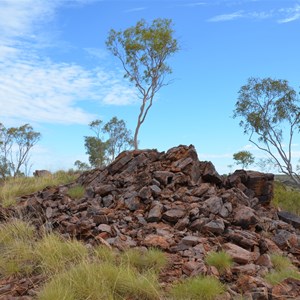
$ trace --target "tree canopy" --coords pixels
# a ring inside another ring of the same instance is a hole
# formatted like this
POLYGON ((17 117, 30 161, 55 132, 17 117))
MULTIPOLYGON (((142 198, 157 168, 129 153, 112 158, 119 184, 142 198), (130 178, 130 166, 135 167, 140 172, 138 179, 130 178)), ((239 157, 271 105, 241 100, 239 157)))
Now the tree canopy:
POLYGON ((247 151, 240 151, 238 152, 233 154, 233 158, 236 162, 236 164, 241 165, 243 169, 254 163, 255 160, 254 157, 251 152, 247 151))
POLYGON ((27 175, 30 168, 29 164, 30 156, 29 156, 31 148, 40 140, 41 134, 33 130, 33 127, 28 124, 23 125, 19 127, 13 127, 7 128, 0 122, 0 177, 5 179, 6 177, 13 176, 17 176, 23 173, 23 174, 27 175))
POLYGON ((138 21, 136 25, 123 31, 116 31, 112 29, 109 34, 106 44, 109 50, 120 60, 125 72, 124 76, 130 80, 136 87, 142 102, 140 107, 140 111, 134 136, 134 148, 138 149, 138 135, 141 124, 144 122, 149 110, 153 103, 153 98, 162 86, 166 85, 165 76, 173 71, 165 61, 173 54, 179 50, 177 40, 173 37, 174 31, 172 28, 172 21, 169 19, 155 19, 150 25, 144 20, 138 21))
POLYGON ((269 156, 274 164, 278 167, 281 172, 289 176, 298 184, 300 184, 300 176, 293 170, 292 159, 292 143, 295 132, 298 133, 300 124, 300 111, 299 102, 296 91, 290 87, 287 80, 278 80, 270 78, 250 78, 245 86, 241 87, 234 111, 234 117, 241 117, 240 125, 244 128, 244 133, 249 135, 249 141, 269 156))

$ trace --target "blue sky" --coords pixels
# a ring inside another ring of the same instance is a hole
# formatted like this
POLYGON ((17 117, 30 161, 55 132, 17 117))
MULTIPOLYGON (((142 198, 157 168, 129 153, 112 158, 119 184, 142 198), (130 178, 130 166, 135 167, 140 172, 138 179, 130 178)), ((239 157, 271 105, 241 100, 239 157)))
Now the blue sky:
MULTIPOLYGON (((118 0, 0 0, 0 121, 8 127, 29 123, 42 134, 42 139, 32 152, 33 169, 67 169, 72 167, 75 160, 87 161, 84 146, 84 136, 93 134, 88 127, 89 122, 98 118, 106 122, 114 116, 125 120, 128 126, 134 133, 139 107, 134 88, 124 79, 120 62, 107 51, 105 41, 110 29, 125 29, 143 18, 149 22, 156 18, 172 18, 176 35, 181 49, 168 61, 174 72, 168 79, 173 79, 173 83, 161 89, 140 131, 140 148, 154 148, 163 151, 180 144, 192 144, 196 147, 200 160, 211 160, 221 174, 229 171, 228 165, 233 163, 232 154, 238 151, 248 149, 258 158, 263 155, 253 148, 232 114, 240 87, 246 83, 249 77, 269 77, 288 80, 291 86, 299 92, 300 48, 300 1, 290 0, 160 0, 142 1, 118 0)), ((300 157, 299 138, 295 137, 294 158, 300 157)))

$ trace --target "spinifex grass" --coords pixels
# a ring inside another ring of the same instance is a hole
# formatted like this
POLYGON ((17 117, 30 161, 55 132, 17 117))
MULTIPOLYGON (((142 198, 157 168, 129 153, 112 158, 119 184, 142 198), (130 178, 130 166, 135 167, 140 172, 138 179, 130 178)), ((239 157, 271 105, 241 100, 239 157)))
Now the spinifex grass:
POLYGON ((141 251, 137 249, 130 249, 124 252, 122 256, 122 261, 129 264, 129 265, 134 267, 140 272, 145 272, 152 271, 156 273, 160 271, 163 267, 165 267, 167 263, 167 259, 166 256, 161 250, 153 248, 149 248, 151 249, 145 251, 141 251))
POLYGON ((55 234, 50 234, 45 236, 37 242, 35 248, 35 252, 40 262, 40 266, 45 274, 49 274, 47 273, 53 274, 72 266, 72 265, 80 263, 88 257, 88 251, 86 247, 80 242, 76 240, 65 240, 55 234))
POLYGON ((87 261, 73 267, 69 270, 56 276, 44 286, 39 295, 39 300, 52 300, 56 299, 81 300, 87 299, 92 300, 115 300, 119 299, 144 300, 153 300, 160 299, 159 288, 156 277, 143 276, 135 272, 130 268, 106 263, 92 263, 87 261))
POLYGON ((271 254, 271 261, 275 270, 270 272, 266 274, 265 278, 269 283, 273 285, 277 284, 281 282, 287 278, 293 278, 300 279, 300 274, 297 270, 295 266, 291 263, 290 259, 279 254, 273 253, 275 254, 271 254))
POLYGON ((294 267, 293 266, 289 258, 275 253, 270 255, 271 261, 275 270, 278 271, 280 271, 288 269, 292 267, 294 267))
POLYGON ((68 190, 68 194, 71 198, 75 199, 79 199, 83 197, 85 193, 85 190, 83 186, 77 185, 72 187, 68 190))
POLYGON ((274 184, 274 196, 272 202, 276 207, 280 207, 282 209, 298 215, 300 215, 300 191, 298 190, 293 189, 284 185, 283 183, 275 181, 274 184))
POLYGON ((229 269, 230 269, 231 265, 232 267, 233 261, 231 257, 227 252, 223 251, 218 252, 212 251, 206 256, 205 261, 208 265, 216 267, 219 272, 222 273, 229 269))
POLYGON ((16 219, 4 224, 0 225, 0 250, 1 254, 0 259, 0 273, 2 276, 19 275, 26 275, 32 273, 36 265, 35 257, 33 249, 35 231, 33 227, 27 223, 16 219))
POLYGON ((174 285, 170 292, 172 299, 181 300, 212 300, 223 293, 224 293, 225 289, 223 285, 214 277, 208 276, 199 276, 197 277, 189 278, 178 284, 174 285))
POLYGON ((48 186, 55 186, 72 182, 76 179, 77 175, 66 172, 60 171, 52 175, 43 177, 21 177, 11 178, 4 181, 0 186, 0 201, 4 207, 10 206, 15 204, 18 197, 30 194, 38 191, 43 189, 48 186))

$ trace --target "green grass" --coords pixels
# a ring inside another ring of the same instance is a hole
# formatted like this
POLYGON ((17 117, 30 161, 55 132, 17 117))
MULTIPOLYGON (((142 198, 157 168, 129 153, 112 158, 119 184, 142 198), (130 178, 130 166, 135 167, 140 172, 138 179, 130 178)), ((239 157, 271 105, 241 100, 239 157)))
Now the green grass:
POLYGON ((231 257, 227 252, 223 251, 218 252, 212 251, 206 256, 205 261, 208 265, 216 267, 220 274, 224 273, 226 270, 230 269, 233 263, 233 261, 231 257))
POLYGON ((103 262, 115 264, 117 264, 118 258, 118 253, 114 250, 102 245, 98 245, 93 249, 93 253, 92 253, 95 258, 100 261, 103 262))
POLYGON ((35 234, 35 230, 32 226, 25 222, 18 220, 13 220, 0 226, 0 275, 3 277, 14 275, 26 275, 30 274, 34 271, 35 267, 35 257, 33 249, 34 240, 35 234))
POLYGON ((294 269, 285 269, 287 270, 275 271, 271 272, 267 274, 266 273, 265 280, 268 282, 272 285, 275 285, 280 283, 284 280, 288 278, 294 278, 300 280, 300 273, 298 272, 294 269))
POLYGON ((265 277, 266 281, 273 285, 275 285, 281 282, 285 279, 287 278, 291 278, 300 279, 300 274, 292 263, 288 257, 285 257, 279 254, 273 253, 275 254, 271 254, 271 261, 273 265, 274 271, 268 273, 265 277))
POLYGON ((278 181, 274 181, 274 197, 272 201, 273 205, 289 212, 296 214, 300 216, 300 191, 289 187, 278 181))
POLYGON ((68 190, 68 194, 71 198, 75 199, 79 199, 83 197, 85 193, 85 188, 83 186, 77 185, 73 187, 72 187, 68 190))
POLYGON ((160 299, 160 292, 157 278, 148 276, 142 276, 131 269, 127 267, 104 263, 99 263, 83 262, 66 272, 59 274, 47 283, 38 295, 38 299, 43 300, 66 299, 75 300, 83 300, 87 299, 92 300, 119 300, 123 299, 140 300, 153 300, 160 299))
POLYGON ((165 254, 161 250, 153 248, 148 249, 150 250, 145 251, 141 251, 137 249, 130 249, 124 252, 122 256, 122 261, 137 269, 140 273, 152 271, 156 273, 157 273, 162 270, 161 269, 165 267, 167 263, 167 258, 165 254))
POLYGON ((225 288, 215 277, 207 276, 198 276, 191 278, 187 279, 181 283, 174 285, 170 292, 172 299, 181 300, 211 300, 215 299, 219 295, 225 292, 225 288))
POLYGON ((44 273, 48 273, 53 274, 64 270, 73 265, 79 263, 88 258, 88 251, 84 244, 76 240, 65 240, 55 234, 50 234, 45 236, 35 244, 35 251, 36 255, 39 260, 40 264, 39 264, 44 273))
POLYGON ((59 171, 50 176, 40 177, 20 177, 12 178, 5 180, 1 186, 0 184, 0 203, 5 207, 11 206, 16 204, 17 198, 26 195, 28 195, 41 190, 49 186, 56 186, 66 184, 72 182, 76 179, 78 175, 62 171, 59 171))
POLYGON ((275 270, 278 271, 286 270, 287 269, 293 267, 293 266, 289 258, 275 253, 270 255, 271 261, 275 270))

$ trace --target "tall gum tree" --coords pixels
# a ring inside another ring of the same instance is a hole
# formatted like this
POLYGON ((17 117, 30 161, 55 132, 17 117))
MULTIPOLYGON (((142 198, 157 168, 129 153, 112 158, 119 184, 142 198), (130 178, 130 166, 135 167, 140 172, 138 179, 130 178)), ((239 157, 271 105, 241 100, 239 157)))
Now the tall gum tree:
POLYGON ((134 148, 138 149, 138 136, 140 128, 146 117, 152 105, 155 94, 164 86, 169 83, 165 83, 165 76, 172 72, 171 68, 166 64, 166 60, 173 54, 179 50, 177 40, 173 37, 174 31, 172 28, 172 21, 169 19, 155 19, 150 26, 145 20, 141 20, 134 26, 122 31, 115 31, 113 28, 109 33, 106 43, 108 49, 120 60, 125 71, 124 77, 129 79, 133 83, 137 89, 141 104, 134 136, 134 148))
POLYGON ((290 87, 286 80, 277 80, 270 78, 249 78, 247 84, 241 87, 234 111, 234 117, 241 117, 240 125, 244 128, 244 133, 249 135, 249 141, 255 145, 259 149, 265 152, 279 170, 290 177, 296 184, 300 185, 300 176, 294 171, 292 161, 292 147, 294 134, 299 132, 300 126, 300 113, 299 100, 296 91, 290 87))

